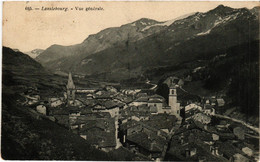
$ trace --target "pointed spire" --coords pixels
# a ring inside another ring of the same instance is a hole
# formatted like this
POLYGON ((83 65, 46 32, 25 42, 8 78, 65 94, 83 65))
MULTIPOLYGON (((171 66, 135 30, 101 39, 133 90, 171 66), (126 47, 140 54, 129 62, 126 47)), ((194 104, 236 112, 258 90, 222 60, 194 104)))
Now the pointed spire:
POLYGON ((174 83, 174 79, 171 78, 171 84, 170 82, 169 88, 176 88, 176 84, 174 83))
POLYGON ((69 72, 68 78, 67 89, 75 89, 75 86, 73 81, 71 72, 69 72))

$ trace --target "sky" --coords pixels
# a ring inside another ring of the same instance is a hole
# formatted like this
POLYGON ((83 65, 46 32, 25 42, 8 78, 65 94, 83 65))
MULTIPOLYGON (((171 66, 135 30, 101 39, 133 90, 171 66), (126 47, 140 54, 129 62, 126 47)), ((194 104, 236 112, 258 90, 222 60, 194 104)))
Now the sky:
POLYGON ((4 2, 3 8, 2 45, 15 49, 18 49, 23 52, 27 52, 37 48, 45 49, 54 44, 65 45, 64 46, 78 44, 84 41, 90 34, 94 34, 106 28, 113 27, 117 27, 137 20, 141 18, 148 18, 160 21, 166 21, 194 12, 206 12, 216 7, 221 4, 234 8, 239 8, 246 7, 250 9, 260 4, 257 2, 220 2, 222 1, 214 2, 151 2, 54 2, 48 1, 50 2, 4 2), (42 7, 68 7, 69 11, 50 11, 42 10, 42 7), (104 10, 84 11, 86 7, 102 7, 104 10), (39 8, 39 10, 25 10, 26 7, 39 8), (76 10, 76 7, 80 7, 84 9, 81 11, 76 10))

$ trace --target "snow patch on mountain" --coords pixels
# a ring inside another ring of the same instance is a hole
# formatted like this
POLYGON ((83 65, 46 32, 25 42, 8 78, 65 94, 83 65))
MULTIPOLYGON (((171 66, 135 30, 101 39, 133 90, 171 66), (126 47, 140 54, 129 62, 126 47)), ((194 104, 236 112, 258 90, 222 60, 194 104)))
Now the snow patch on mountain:
POLYGON ((209 34, 212 28, 210 29, 205 32, 198 33, 197 36, 199 36, 209 34))
MULTIPOLYGON (((148 30, 150 28, 156 26, 169 26, 175 22, 175 21, 183 19, 188 17, 189 16, 193 15, 195 13, 191 13, 189 14, 188 14, 178 17, 174 19, 163 22, 162 22, 148 26, 147 26, 140 31, 143 31, 148 30)), ((182 24, 185 22, 180 22, 182 24)))
POLYGON ((224 17, 225 18, 219 17, 219 19, 214 23, 214 27, 215 27, 220 24, 225 23, 229 21, 235 20, 239 14, 240 13, 236 13, 236 14, 224 17))
POLYGON ((140 23, 143 25, 148 25, 146 23, 141 21, 140 23))
POLYGON ((43 49, 34 49, 34 50, 27 52, 23 52, 26 54, 30 56, 30 57, 34 59, 44 51, 43 49))
POLYGON ((226 23, 230 21, 234 20, 238 17, 239 13, 235 13, 235 14, 229 16, 223 17, 225 18, 219 17, 218 20, 216 20, 213 26, 209 29, 207 31, 196 34, 198 36, 205 35, 210 33, 212 29, 221 24, 226 23))
POLYGON ((135 22, 130 25, 132 26, 136 26, 136 23, 135 22))

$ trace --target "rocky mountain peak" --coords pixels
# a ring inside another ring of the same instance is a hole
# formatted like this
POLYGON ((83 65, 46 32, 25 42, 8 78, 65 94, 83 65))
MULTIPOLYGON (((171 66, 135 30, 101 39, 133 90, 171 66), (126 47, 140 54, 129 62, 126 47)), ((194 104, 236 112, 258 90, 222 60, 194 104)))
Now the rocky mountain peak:
POLYGON ((223 5, 220 5, 218 6, 214 9, 209 11, 208 13, 212 13, 222 15, 226 15, 235 10, 237 10, 223 5))
POLYGON ((257 6, 253 8, 249 11, 252 13, 257 16, 259 16, 259 14, 260 6, 257 6))

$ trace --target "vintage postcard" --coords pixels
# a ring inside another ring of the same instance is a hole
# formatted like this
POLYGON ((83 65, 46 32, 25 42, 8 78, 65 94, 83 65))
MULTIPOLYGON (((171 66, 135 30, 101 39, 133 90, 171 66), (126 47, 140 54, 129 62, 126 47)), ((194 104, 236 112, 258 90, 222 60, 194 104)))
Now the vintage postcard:
POLYGON ((259 16, 260 2, 180 2, 176 1, 118 2, 64 2, 47 1, 37 2, 26 1, 21 2, 9 1, 3 2, 2 41, 2 50, 1 157, 6 160, 43 160, 126 161, 234 161, 238 162, 259 161, 259 16))

